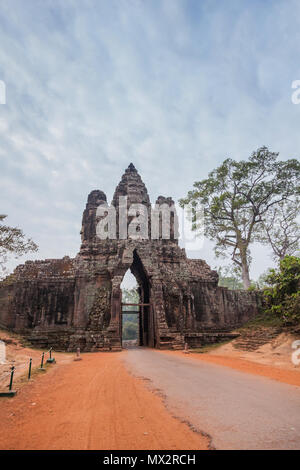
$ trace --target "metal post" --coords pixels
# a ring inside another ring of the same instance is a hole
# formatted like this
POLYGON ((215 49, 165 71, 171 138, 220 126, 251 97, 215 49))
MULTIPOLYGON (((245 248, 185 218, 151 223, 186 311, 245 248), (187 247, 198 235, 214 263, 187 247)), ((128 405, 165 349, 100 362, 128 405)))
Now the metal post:
POLYGON ((43 369, 44 355, 44 351, 42 354, 41 364, 40 368, 43 369))
POLYGON ((11 374, 10 378, 9 391, 13 390, 12 389, 13 379, 15 368, 13 365, 11 368, 11 374))
POLYGON ((51 347, 49 350, 49 358, 47 359, 47 363, 54 363, 56 362, 54 358, 52 358, 52 352, 53 348, 51 347))
POLYGON ((29 380, 30 380, 31 374, 32 360, 32 358, 30 358, 29 366, 28 379, 29 380))

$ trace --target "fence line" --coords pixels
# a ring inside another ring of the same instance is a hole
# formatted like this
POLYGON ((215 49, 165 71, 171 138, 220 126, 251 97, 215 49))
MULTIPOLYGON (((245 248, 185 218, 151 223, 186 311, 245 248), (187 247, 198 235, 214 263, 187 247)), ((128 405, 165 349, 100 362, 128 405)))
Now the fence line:
MULTIPOLYGON (((55 360, 52 356, 53 348, 51 347, 50 349, 41 353, 39 361, 40 366, 37 370, 46 370, 43 368, 44 362, 45 354, 49 353, 49 359, 47 359, 48 364, 49 363, 53 363, 56 361, 55 360)), ((16 371, 16 367, 11 365, 11 369, 8 373, 8 371, 2 375, 1 375, 0 379, 0 383, 3 383, 8 376, 10 376, 10 382, 8 386, 10 391, 12 390, 13 378, 16 371)), ((32 379, 31 378, 32 369, 33 363, 33 359, 29 357, 28 375, 28 380, 32 379)), ((22 369, 22 366, 26 366, 27 362, 22 363, 19 364, 17 368, 22 369)))

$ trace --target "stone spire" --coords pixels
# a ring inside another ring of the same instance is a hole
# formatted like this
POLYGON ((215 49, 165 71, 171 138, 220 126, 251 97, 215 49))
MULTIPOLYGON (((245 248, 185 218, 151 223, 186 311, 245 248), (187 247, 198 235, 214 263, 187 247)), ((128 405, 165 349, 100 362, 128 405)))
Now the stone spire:
POLYGON ((91 241, 95 238, 96 234, 96 213, 97 209, 100 204, 105 204, 107 200, 106 196, 104 192, 99 190, 92 190, 88 196, 86 207, 83 213, 81 234, 82 242, 91 241))
MULTIPOLYGON (((131 162, 123 175, 120 182, 117 187, 114 194, 112 202, 116 209, 117 221, 117 239, 120 235, 120 222, 119 209, 125 202, 121 197, 127 197, 127 210, 134 204, 141 204, 147 208, 148 212, 148 223, 147 236, 148 236, 150 224, 150 218, 151 214, 150 211, 151 205, 148 193, 145 185, 136 169, 131 162)), ((129 216, 125 219, 127 220, 127 225, 129 225, 134 218, 133 214, 129 216)))
POLYGON ((137 171, 134 165, 132 164, 134 163, 130 163, 126 171, 126 172, 130 171, 131 172, 137 172, 137 171))
POLYGON ((141 178, 138 172, 131 162, 123 175, 119 184, 116 189, 113 198, 112 203, 116 208, 119 203, 119 196, 128 196, 128 205, 135 203, 139 203, 147 205, 149 208, 150 204, 150 201, 146 187, 141 178))

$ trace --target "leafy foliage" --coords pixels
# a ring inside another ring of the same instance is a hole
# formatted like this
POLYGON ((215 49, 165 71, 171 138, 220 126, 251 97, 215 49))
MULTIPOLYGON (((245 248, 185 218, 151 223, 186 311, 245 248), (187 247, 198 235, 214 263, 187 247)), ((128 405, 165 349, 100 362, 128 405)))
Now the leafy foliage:
POLYGON ((280 263, 280 270, 271 269, 267 280, 271 287, 264 289, 265 309, 266 313, 272 314, 282 319, 284 323, 291 324, 300 322, 300 258, 293 256, 286 256, 280 263))
POLYGON ((8 216, 4 215, 0 215, 0 268, 2 275, 6 272, 5 265, 9 254, 14 254, 16 258, 17 258, 29 252, 34 252, 38 250, 38 246, 30 238, 26 239, 24 234, 22 230, 18 228, 14 227, 7 226, 3 224, 3 220, 8 216))
POLYGON ((128 319, 129 315, 123 314, 123 318, 122 339, 125 340, 134 340, 138 338, 138 315, 131 315, 132 319, 128 319))
MULTIPOLYGON (((270 209, 290 197, 300 194, 300 163, 295 159, 284 161, 277 161, 278 153, 270 152, 267 147, 261 147, 246 161, 236 161, 228 158, 217 168, 208 174, 208 178, 194 183, 194 189, 188 193, 187 197, 180 200, 181 206, 192 205, 196 208, 198 202, 204 206, 205 228, 205 235, 216 242, 215 251, 217 256, 225 256, 229 250, 233 263, 241 268, 244 288, 250 288, 249 266, 251 261, 249 246, 254 240, 257 228, 265 219, 270 209)), ((195 225, 193 229, 198 229, 195 225)))
MULTIPOLYGON (((137 288, 133 287, 135 288, 128 289, 124 288, 122 290, 122 302, 125 303, 139 303, 139 294, 137 288)), ((129 310, 133 310, 133 307, 129 306, 125 306, 123 309, 123 311, 129 310)))

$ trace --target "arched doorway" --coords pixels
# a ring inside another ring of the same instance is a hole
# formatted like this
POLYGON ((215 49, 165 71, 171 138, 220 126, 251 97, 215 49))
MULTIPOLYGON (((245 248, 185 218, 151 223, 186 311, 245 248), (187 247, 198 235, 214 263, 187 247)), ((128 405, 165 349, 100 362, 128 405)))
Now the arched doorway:
POLYGON ((139 337, 140 334, 139 329, 140 318, 139 317, 139 308, 140 298, 138 285, 135 276, 131 272, 129 268, 126 272, 124 277, 120 286, 122 292, 121 309, 121 324, 122 346, 124 348, 130 348, 138 346, 140 344, 139 337))
MULTIPOLYGON (((134 301, 124 295, 124 290, 127 289, 126 285, 130 285, 130 278, 126 273, 124 277, 125 283, 121 283, 122 292, 121 315, 121 320, 122 342, 123 344, 124 326, 123 316, 127 321, 128 315, 136 315, 136 321, 132 322, 137 324, 137 332, 136 345, 141 346, 156 347, 156 331, 151 300, 151 283, 144 268, 140 258, 136 250, 133 250, 133 261, 130 267, 130 271, 136 280, 137 285, 136 294, 134 301)), ((131 284, 133 280, 131 276, 131 284)), ((132 285, 132 289, 136 286, 132 285)))

